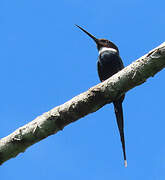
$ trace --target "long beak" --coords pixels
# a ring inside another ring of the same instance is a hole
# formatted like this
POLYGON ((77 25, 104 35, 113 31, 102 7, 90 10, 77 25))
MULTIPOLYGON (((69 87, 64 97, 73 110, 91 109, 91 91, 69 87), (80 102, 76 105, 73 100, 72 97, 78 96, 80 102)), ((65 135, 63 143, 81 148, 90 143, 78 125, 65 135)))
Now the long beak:
POLYGON ((85 30, 81 27, 75 24, 78 28, 79 28, 89 36, 96 42, 96 45, 98 43, 98 39, 94 37, 94 36, 85 30))

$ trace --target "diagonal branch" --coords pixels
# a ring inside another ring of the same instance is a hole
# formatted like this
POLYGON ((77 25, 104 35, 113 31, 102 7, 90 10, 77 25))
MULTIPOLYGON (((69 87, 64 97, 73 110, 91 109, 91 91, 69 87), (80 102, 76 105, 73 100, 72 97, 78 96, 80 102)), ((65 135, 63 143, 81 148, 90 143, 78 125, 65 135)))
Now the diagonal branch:
POLYGON ((0 139, 0 164, 16 156, 20 153, 25 151, 28 147, 37 142, 47 137, 56 133, 61 130, 66 126, 71 123, 87 115, 88 114, 96 111, 105 105, 105 104, 110 103, 115 99, 129 90, 145 82, 147 78, 153 76, 165 67, 165 41, 163 44, 149 52, 149 53, 140 58, 110 78, 103 82, 91 88, 87 91, 77 96, 65 103, 52 109, 49 111, 38 117, 29 123, 19 128, 14 132, 6 137, 0 139))

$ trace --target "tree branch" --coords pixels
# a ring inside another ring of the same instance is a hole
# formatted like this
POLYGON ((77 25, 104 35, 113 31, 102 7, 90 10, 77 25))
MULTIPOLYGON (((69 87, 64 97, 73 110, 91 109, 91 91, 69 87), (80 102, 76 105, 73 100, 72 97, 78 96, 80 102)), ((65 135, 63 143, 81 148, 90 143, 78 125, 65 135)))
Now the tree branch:
POLYGON ((106 104, 111 102, 129 90, 145 82, 147 78, 153 76, 165 67, 165 41, 163 44, 149 52, 149 53, 140 58, 110 78, 103 82, 91 88, 87 91, 75 97, 62 105, 58 106, 38 117, 29 123, 19 128, 14 132, 6 137, 0 139, 0 164, 16 156, 20 153, 25 151, 28 147, 37 142, 47 137, 56 133, 61 130, 66 126, 71 123, 83 117, 88 114, 96 111, 106 104))

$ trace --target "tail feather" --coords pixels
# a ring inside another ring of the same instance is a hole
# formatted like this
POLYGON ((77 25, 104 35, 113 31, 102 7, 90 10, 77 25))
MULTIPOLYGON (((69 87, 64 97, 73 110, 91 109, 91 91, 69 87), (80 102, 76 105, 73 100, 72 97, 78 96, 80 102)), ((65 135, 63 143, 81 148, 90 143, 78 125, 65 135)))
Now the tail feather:
POLYGON ((113 102, 116 116, 117 123, 120 135, 122 146, 124 158, 124 164, 126 168, 127 166, 126 155, 125 148, 125 144, 124 131, 124 127, 123 112, 122 103, 122 99, 120 99, 118 100, 113 102))

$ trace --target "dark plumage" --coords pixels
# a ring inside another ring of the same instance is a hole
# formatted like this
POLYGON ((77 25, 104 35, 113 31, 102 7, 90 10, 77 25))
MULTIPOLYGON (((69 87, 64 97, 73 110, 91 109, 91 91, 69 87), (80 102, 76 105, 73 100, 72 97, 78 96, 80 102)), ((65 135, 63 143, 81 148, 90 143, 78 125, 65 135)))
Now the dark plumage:
MULTIPOLYGON (((123 62, 122 61, 119 55, 119 51, 116 45, 112 42, 108 40, 104 39, 98 39, 82 28, 80 26, 76 25, 79 28, 83 31, 94 40, 97 46, 98 52, 99 50, 99 55, 97 65, 98 74, 101 82, 107 79, 119 71, 124 68, 123 62)), ((119 131, 122 144, 123 153, 124 157, 124 162, 126 168, 127 165, 125 149, 124 129, 123 111, 122 107, 122 103, 125 95, 122 96, 114 101, 113 103, 119 131)))

